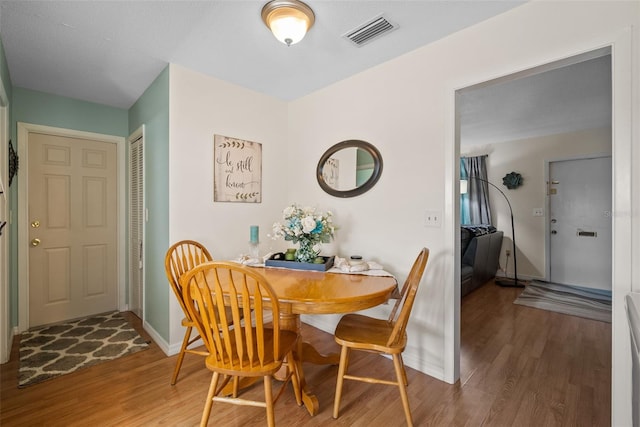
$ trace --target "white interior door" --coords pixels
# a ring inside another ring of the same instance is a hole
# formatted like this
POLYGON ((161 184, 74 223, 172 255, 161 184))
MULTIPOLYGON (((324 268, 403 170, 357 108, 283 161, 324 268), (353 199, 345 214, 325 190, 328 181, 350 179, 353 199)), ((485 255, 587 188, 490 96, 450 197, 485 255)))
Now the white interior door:
POLYGON ((36 326, 85 316, 117 309, 117 206, 117 144, 49 134, 31 133, 28 140, 29 208, 29 326, 36 326))
POLYGON ((607 290, 612 290, 612 223, 611 219, 612 201, 612 177, 611 156, 594 158, 549 162, 549 218, 550 222, 549 249, 549 270, 551 282, 607 290))

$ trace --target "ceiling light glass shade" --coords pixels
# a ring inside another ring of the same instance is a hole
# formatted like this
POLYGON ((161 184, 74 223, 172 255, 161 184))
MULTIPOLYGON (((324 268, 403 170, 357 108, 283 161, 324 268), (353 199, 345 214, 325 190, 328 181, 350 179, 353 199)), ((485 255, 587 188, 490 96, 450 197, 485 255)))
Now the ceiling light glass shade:
POLYGON ((288 46, 297 43, 304 38, 307 31, 314 24, 315 18, 314 14, 310 7, 304 3, 296 0, 273 0, 265 5, 262 10, 262 19, 277 39, 288 46))

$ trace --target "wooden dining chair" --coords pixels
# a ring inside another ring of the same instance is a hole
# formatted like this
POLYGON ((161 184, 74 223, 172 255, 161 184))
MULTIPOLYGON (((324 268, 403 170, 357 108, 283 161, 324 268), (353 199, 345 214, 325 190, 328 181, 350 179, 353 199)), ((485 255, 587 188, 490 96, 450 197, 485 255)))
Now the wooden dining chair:
POLYGON ((197 334, 191 338, 192 331, 195 326, 185 306, 181 285, 179 281, 180 277, 199 264, 212 260, 212 257, 208 250, 201 243, 191 240, 182 240, 171 246, 166 253, 165 260, 165 269, 168 280, 175 295, 183 311, 185 316, 182 320, 182 326, 186 328, 184 337, 171 380, 171 385, 175 385, 184 357, 186 353, 196 354, 202 356, 207 356, 209 352, 188 348, 201 337, 197 334))
POLYGON ((213 402, 224 402, 239 405, 257 406, 266 408, 268 427, 275 426, 274 404, 282 394, 287 383, 291 380, 298 405, 302 405, 299 378, 293 352, 299 338, 297 332, 280 329, 280 310, 277 296, 265 278, 254 270, 236 263, 215 261, 199 265, 182 277, 183 296, 187 309, 209 352, 205 364, 213 373, 201 420, 201 426, 207 426, 213 402), (263 378, 265 401, 255 401, 238 398, 238 377, 263 378), (286 366, 283 385, 274 399, 272 390, 272 376, 281 369, 283 362, 286 366), (230 378, 234 378, 234 390, 232 396, 224 397, 219 394, 230 378), (220 374, 225 377, 220 383, 220 374))
POLYGON ((393 385, 398 387, 403 405, 407 423, 409 427, 413 425, 406 388, 408 384, 402 354, 406 346, 407 340, 406 328, 415 298, 429 255, 429 249, 423 248, 416 259, 388 319, 377 319, 358 314, 348 314, 342 317, 335 330, 335 341, 341 346, 341 350, 334 403, 333 418, 338 418, 344 379, 378 384, 393 385), (358 350, 378 353, 392 356, 395 372, 395 381, 390 381, 378 378, 347 375, 347 369, 351 350, 358 350))

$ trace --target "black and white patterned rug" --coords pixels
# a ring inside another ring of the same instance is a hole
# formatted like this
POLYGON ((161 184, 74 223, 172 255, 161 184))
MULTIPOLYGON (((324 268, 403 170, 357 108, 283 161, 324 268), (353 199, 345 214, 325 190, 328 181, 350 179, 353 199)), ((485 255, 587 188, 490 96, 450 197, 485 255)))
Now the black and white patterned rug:
POLYGON ((21 334, 20 345, 20 356, 18 382, 19 388, 34 384, 90 366, 110 360, 148 348, 148 344, 129 324, 117 311, 78 320, 37 328, 21 334))

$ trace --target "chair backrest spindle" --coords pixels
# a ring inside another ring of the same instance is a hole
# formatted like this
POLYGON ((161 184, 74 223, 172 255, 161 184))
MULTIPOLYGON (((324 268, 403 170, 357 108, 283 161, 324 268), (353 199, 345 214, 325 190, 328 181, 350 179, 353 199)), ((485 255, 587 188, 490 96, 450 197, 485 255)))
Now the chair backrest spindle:
POLYGON ((235 371, 249 371, 252 367, 263 366, 271 361, 265 359, 265 354, 273 354, 276 359, 280 358, 278 319, 279 309, 277 298, 273 290, 262 276, 236 263, 214 261, 201 264, 182 276, 183 297, 186 306, 211 355, 223 366, 235 371), (273 327, 269 327, 271 339, 265 342, 266 330, 265 320, 273 316, 273 327), (273 346, 272 351, 265 351, 265 345, 273 346))
POLYGON ((387 343, 388 346, 392 346, 401 340, 405 335, 406 328, 415 299, 417 292, 429 255, 429 249, 423 248, 416 259, 406 280, 401 291, 400 297, 396 302, 390 314, 388 321, 394 327, 387 343))
POLYGON ((183 240, 176 243, 169 248, 165 257, 165 270, 173 291, 186 316, 188 315, 183 299, 183 295, 180 281, 180 277, 193 268, 198 265, 213 260, 210 252, 201 243, 191 240, 183 240))

